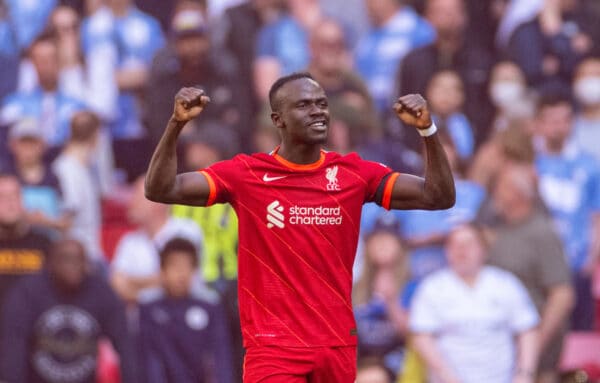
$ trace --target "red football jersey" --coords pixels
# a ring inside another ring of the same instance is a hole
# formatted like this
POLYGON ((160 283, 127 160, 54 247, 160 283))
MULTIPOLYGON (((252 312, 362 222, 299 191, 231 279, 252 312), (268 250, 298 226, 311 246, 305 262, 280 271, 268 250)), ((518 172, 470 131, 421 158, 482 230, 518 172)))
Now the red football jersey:
POLYGON ((352 271, 358 238, 362 204, 375 200, 376 194, 382 197, 379 203, 388 209, 393 183, 397 175, 388 168, 378 163, 362 160, 356 153, 343 156, 336 153, 323 151, 318 162, 307 165, 299 165, 288 162, 275 152, 270 154, 239 155, 230 160, 219 162, 201 171, 207 178, 211 189, 208 204, 229 202, 234 208, 239 219, 239 268, 238 283, 240 316, 244 345, 273 345, 293 347, 331 346, 356 345, 356 331, 351 301, 352 271))

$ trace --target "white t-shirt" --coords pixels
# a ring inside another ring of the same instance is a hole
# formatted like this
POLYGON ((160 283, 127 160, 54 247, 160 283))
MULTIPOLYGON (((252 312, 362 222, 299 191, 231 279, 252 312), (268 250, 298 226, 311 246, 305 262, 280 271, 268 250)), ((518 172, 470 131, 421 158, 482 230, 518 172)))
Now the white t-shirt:
POLYGON ((482 269, 474 286, 469 286, 450 269, 444 269, 434 273, 425 279, 419 287, 412 303, 409 324, 411 331, 418 333, 431 333, 436 339, 436 343, 444 358, 463 383, 511 383, 516 357, 514 336, 536 326, 539 321, 537 312, 524 287, 518 279, 510 273, 494 267, 487 266, 482 269))
MULTIPOLYGON (((203 237, 200 227, 193 221, 188 219, 176 218, 171 217, 161 229, 157 232, 153 238, 149 237, 144 231, 138 230, 124 235, 117 245, 114 258, 111 266, 113 270, 122 273, 131 277, 139 278, 150 277, 159 273, 160 269, 159 249, 163 247, 168 241, 174 238, 179 237, 189 240, 201 251, 203 243, 203 237)), ((138 298, 142 302, 146 302, 160 296, 161 292, 161 288, 149 288, 141 291, 138 298)))
POLYGON ((59 181, 63 196, 64 209, 73 213, 74 215, 72 224, 69 230, 69 234, 82 242, 90 259, 99 260, 103 258, 103 254, 100 243, 101 215, 100 196, 98 186, 93 176, 92 171, 72 155, 62 153, 57 157, 52 168, 59 181))

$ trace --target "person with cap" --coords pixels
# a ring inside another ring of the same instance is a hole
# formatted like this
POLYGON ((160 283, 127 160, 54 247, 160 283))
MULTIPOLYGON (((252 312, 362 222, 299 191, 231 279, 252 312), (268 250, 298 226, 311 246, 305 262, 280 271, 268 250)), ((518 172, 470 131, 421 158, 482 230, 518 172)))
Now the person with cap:
POLYGON ((178 4, 171 22, 170 38, 166 47, 158 52, 151 68, 146 95, 146 111, 145 120, 149 130, 149 136, 154 143, 158 142, 163 131, 163 121, 168 120, 172 112, 172 102, 164 97, 165 94, 174 94, 183 86, 200 86, 213 96, 211 110, 207 112, 207 120, 213 120, 234 129, 238 135, 244 136, 249 127, 244 123, 250 119, 250 101, 241 97, 243 93, 241 84, 238 80, 238 65, 230 53, 222 49, 214 49, 211 45, 211 38, 204 7, 196 1, 184 0, 178 4))
POLYGON ((36 119, 26 118, 17 122, 10 128, 8 136, 8 148, 11 155, 8 171, 17 177, 22 186, 22 196, 25 209, 29 212, 28 217, 30 222, 50 229, 63 230, 68 228, 70 224, 70 216, 61 211, 62 197, 59 181, 45 160, 47 149, 46 141, 41 127, 36 119))

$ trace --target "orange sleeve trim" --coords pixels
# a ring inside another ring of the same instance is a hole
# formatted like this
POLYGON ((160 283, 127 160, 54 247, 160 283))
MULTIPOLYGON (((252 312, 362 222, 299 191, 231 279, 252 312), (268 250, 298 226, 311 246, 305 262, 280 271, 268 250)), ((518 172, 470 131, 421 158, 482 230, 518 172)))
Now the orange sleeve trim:
POLYGON ((207 180, 209 187, 209 195, 207 201, 206 206, 210 206, 214 204, 216 199, 216 185, 212 177, 205 171, 199 171, 200 173, 204 175, 207 180))
POLYGON ((389 178, 385 186, 381 206, 388 210, 390 210, 391 200, 393 188, 396 180, 400 174, 395 172, 389 178))

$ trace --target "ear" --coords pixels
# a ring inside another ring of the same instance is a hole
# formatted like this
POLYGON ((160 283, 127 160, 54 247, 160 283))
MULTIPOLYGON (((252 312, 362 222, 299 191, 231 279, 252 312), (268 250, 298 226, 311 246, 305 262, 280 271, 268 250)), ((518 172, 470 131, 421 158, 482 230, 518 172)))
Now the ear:
POLYGON ((271 115, 271 119, 273 123, 273 124, 276 128, 281 129, 285 126, 284 122, 279 112, 272 112, 271 115))

